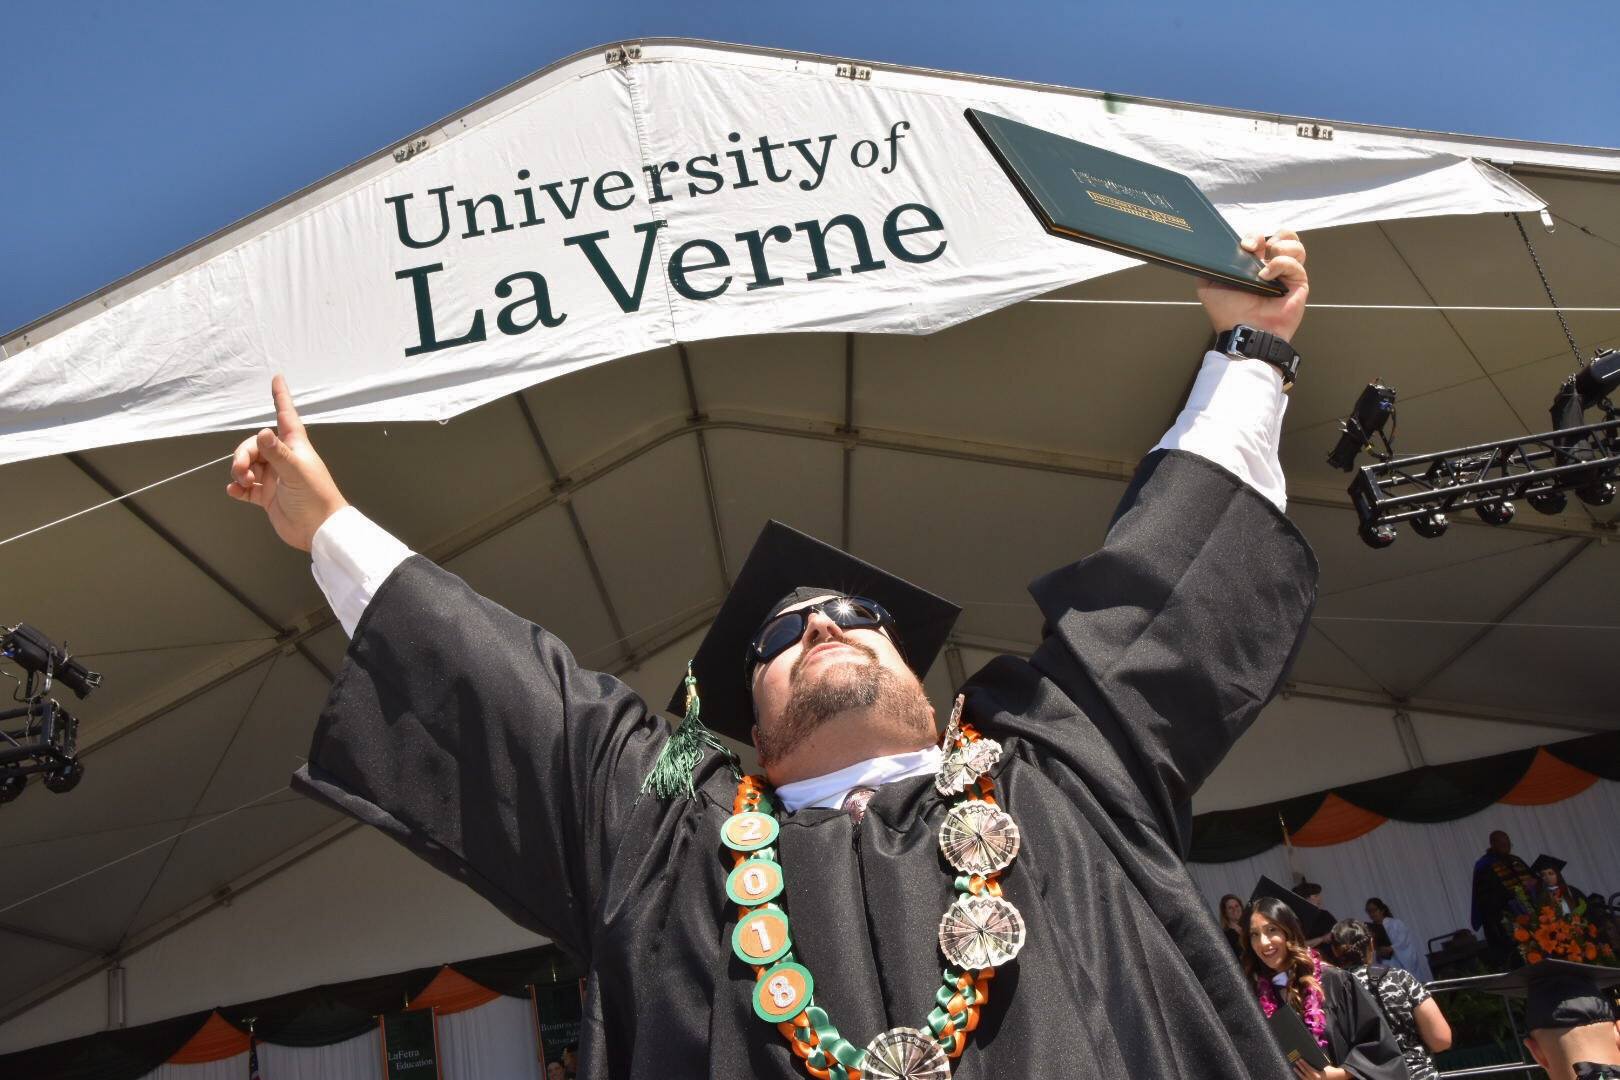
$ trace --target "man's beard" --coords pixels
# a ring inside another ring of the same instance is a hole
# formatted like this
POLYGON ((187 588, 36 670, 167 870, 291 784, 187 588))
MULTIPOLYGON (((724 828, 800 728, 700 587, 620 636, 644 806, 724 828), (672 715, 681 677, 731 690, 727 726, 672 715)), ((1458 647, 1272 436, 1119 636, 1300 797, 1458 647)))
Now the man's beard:
POLYGON ((761 764, 768 766, 788 754, 833 717, 854 710, 868 711, 867 726, 889 731, 901 738, 917 738, 921 747, 933 742, 934 728, 930 707, 918 681, 908 680, 881 665, 875 650, 851 640, 841 643, 863 655, 863 661, 847 660, 828 665, 816 676, 800 677, 810 651, 799 656, 790 674, 791 694, 782 714, 768 731, 762 724, 756 732, 756 747, 761 764))

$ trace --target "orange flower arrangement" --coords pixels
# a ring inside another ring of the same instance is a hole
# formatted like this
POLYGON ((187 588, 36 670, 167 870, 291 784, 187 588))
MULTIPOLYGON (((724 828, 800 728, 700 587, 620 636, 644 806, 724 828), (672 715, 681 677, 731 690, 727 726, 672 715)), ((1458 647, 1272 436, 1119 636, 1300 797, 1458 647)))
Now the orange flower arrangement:
POLYGON ((1510 928, 1513 938, 1527 963, 1535 964, 1550 958, 1615 965, 1614 950, 1599 938, 1596 928, 1582 916, 1561 916, 1552 906, 1543 906, 1534 911, 1514 917, 1510 928))

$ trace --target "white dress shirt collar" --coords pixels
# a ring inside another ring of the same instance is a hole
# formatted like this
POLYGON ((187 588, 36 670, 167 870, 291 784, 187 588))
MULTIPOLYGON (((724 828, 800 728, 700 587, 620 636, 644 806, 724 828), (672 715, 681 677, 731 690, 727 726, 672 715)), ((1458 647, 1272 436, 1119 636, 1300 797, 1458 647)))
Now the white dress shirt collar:
POLYGON ((789 812, 814 807, 839 808, 850 791, 860 787, 877 788, 887 783, 937 772, 942 754, 940 747, 933 746, 917 751, 868 759, 827 774, 785 784, 776 789, 777 800, 789 812))

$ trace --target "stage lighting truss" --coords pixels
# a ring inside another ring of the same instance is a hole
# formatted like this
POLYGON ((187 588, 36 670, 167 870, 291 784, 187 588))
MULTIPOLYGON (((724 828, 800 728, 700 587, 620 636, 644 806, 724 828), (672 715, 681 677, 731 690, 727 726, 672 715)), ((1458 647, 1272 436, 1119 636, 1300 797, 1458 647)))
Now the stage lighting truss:
POLYGON ((1434 538, 1445 532, 1452 514, 1471 510, 1488 524, 1503 525, 1514 519, 1514 501, 1523 499, 1538 512, 1557 515, 1566 508, 1568 491, 1589 505, 1606 505, 1614 499, 1620 472, 1620 415, 1605 404, 1603 422, 1434 453, 1382 460, 1360 468, 1349 489, 1360 522, 1359 535, 1370 546, 1382 549, 1395 541, 1398 523, 1406 522, 1421 536, 1434 538))
POLYGON ((21 794, 29 776, 40 772, 47 788, 55 792, 65 792, 76 786, 83 773, 83 767, 76 758, 78 727, 78 719, 59 703, 49 700, 39 700, 17 707, 0 711, 0 725, 7 725, 0 733, 0 803, 7 802, 21 794), (21 720, 22 726, 10 727, 10 723, 21 720))
POLYGON ((17 706, 0 710, 0 805, 20 796, 32 775, 41 774, 45 787, 60 794, 76 787, 85 770, 77 758, 78 718, 48 695, 55 681, 71 689, 82 699, 100 685, 100 674, 89 670, 36 629, 20 623, 13 627, 0 626, 0 657, 22 668, 25 678, 1 672, 19 683, 17 706))

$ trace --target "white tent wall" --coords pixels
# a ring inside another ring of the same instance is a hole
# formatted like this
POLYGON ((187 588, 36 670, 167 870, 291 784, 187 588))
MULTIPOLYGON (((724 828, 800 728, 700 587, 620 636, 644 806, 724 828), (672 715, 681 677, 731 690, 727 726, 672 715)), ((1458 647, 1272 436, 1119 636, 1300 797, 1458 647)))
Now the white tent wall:
MULTIPOLYGON (((529 1001, 502 996, 481 1006, 437 1017, 438 1066, 440 1080, 542 1080, 529 1001)), ((331 1046, 307 1048, 261 1044, 259 1050, 260 1075, 281 1080, 383 1080, 384 1075, 377 1032, 369 1033, 331 1046)), ((143 1080, 239 1080, 247 1076, 248 1054, 203 1064, 167 1064, 148 1074, 143 1080)))
POLYGON ((260 1050, 261 1075, 279 1080, 383 1080, 380 1033, 374 1030, 363 1035, 331 1045, 312 1047, 286 1047, 266 1043, 260 1050))
POLYGON ((0 1054, 53 1043, 108 1029, 108 984, 104 972, 87 978, 38 1006, 0 1026, 0 1054))
MULTIPOLYGON (((128 1024, 132 1025, 318 985, 530 947, 544 940, 516 926, 476 895, 373 830, 355 827, 325 847, 124 959, 128 1024)), ((1341 915, 1354 914, 1367 895, 1381 895, 1427 937, 1467 922, 1466 864, 1491 827, 1507 828, 1527 854, 1539 843, 1572 859, 1571 878, 1586 889, 1620 890, 1620 838, 1603 824, 1620 819, 1620 785, 1601 782, 1579 797, 1551 807, 1495 807, 1459 822, 1430 827, 1391 822, 1350 844, 1296 851, 1296 867, 1329 887, 1330 907, 1341 915), (1389 883, 1386 866, 1433 868, 1389 883), (1576 875, 1576 865, 1607 866, 1609 879, 1576 875), (1583 827, 1608 839, 1581 839, 1583 827)), ((1199 812, 1247 806, 1410 769, 1395 718, 1377 708, 1294 697, 1269 708, 1209 780, 1195 802, 1199 812), (1356 742, 1353 755, 1299 754, 1298 746, 1327 746, 1347 736, 1356 742)), ((67 1039, 107 1027, 106 974, 97 972, 72 988, 0 1026, 0 1054, 67 1039)), ((1576 736, 1579 732, 1418 714, 1410 719, 1426 764, 1438 764, 1576 736)), ((1286 881, 1289 869, 1282 847, 1253 858, 1225 864, 1191 864, 1195 880, 1212 902, 1228 890, 1245 896, 1261 872, 1286 881)), ((643 693, 672 684, 688 639, 631 677, 643 693)), ((963 649, 963 660, 970 672, 991 654, 963 649)), ((929 681, 936 699, 946 694, 943 664, 929 681)))
MULTIPOLYGON (((201 1064, 165 1064, 147 1075, 143 1080, 243 1080, 249 1076, 249 1054, 245 1052, 229 1058, 201 1064)), ((261 1076, 264 1068, 264 1055, 260 1054, 261 1076)), ((380 1074, 380 1067, 374 1066, 375 1071, 380 1074)))
POLYGON ((439 1017, 439 1050, 442 1080, 540 1080, 541 1076, 530 1001, 503 996, 477 1008, 439 1017))
MULTIPOLYGON (((127 1019, 130 1026, 318 985, 517 950, 546 940, 516 926, 465 886, 441 874, 380 833, 358 827, 283 872, 124 959, 127 1019)), ((107 977, 98 971, 77 986, 0 1026, 0 1054, 106 1029, 107 977)))
POLYGON ((1580 737, 1585 731, 1419 713, 1397 714, 1386 708, 1310 698, 1297 694, 1281 697, 1266 709, 1194 797, 1195 814, 1246 807, 1399 773, 1424 765, 1437 765, 1580 737))
POLYGON ((1364 918, 1363 905, 1369 897, 1378 896, 1406 923, 1419 943, 1469 924, 1473 862, 1485 851, 1489 832, 1500 828, 1511 836, 1515 852, 1530 860, 1543 851, 1568 859, 1567 879, 1581 890, 1609 894, 1620 889, 1620 832, 1613 827, 1620 818, 1620 783, 1599 780, 1584 792, 1562 802, 1543 806, 1493 805, 1480 812, 1448 822, 1425 824, 1389 821, 1354 841, 1323 847, 1276 847, 1250 858, 1223 863, 1190 863, 1192 876, 1214 912, 1223 893, 1249 896, 1261 874, 1291 884, 1295 872, 1324 886, 1323 905, 1340 918, 1364 918))

